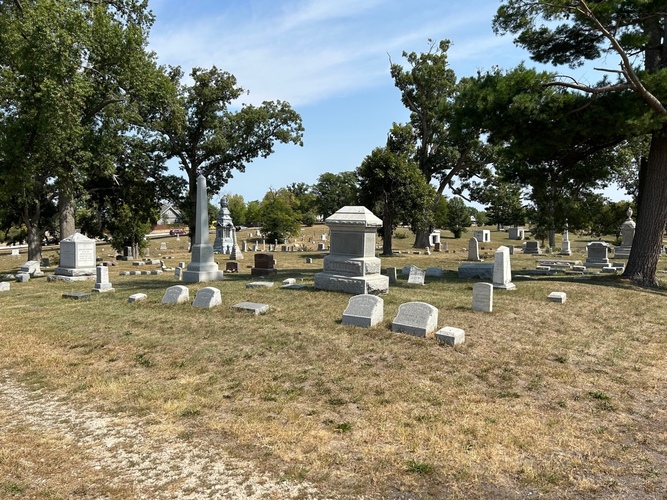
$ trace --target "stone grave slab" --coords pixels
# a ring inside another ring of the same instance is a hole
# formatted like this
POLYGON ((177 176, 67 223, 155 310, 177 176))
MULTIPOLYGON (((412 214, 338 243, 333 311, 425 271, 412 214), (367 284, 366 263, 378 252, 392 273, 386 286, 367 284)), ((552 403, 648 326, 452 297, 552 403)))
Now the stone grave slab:
POLYGON ((293 283, 295 284, 282 285, 281 287, 282 289, 293 290, 299 290, 306 289, 307 287, 308 286, 302 283, 293 283))
POLYGON ((195 299, 192 305, 194 307, 205 308, 209 309, 222 304, 221 293, 219 289, 214 287, 205 287, 197 291, 195 299))
POLYGON ((10 283, 8 282, 0 282, 0 292, 3 291, 10 291, 10 283))
POLYGON ((397 314, 392 323, 392 332, 406 333, 418 337, 424 337, 436 330, 438 319, 438 309, 430 304, 423 302, 409 302, 400 305, 397 314))
POLYGON ((442 278, 444 276, 444 272, 442 268, 436 267, 428 267, 425 272, 425 276, 428 277, 442 278))
POLYGON ((465 341, 465 332, 463 329, 447 326, 439 330, 435 334, 435 339, 443 343, 453 346, 463 344, 465 341))
POLYGON ((142 301, 147 299, 147 295, 144 293, 136 293, 129 296, 128 301, 130 303, 142 301))
POLYGON ((275 283, 271 282, 252 282, 246 284, 246 288, 266 288, 273 287, 275 283))
POLYGON ((16 281, 22 283, 29 282, 30 278, 30 275, 27 273, 20 272, 16 274, 16 281))
POLYGON ((29 274, 31 277, 35 277, 44 276, 44 274, 41 270, 39 261, 28 261, 20 266, 20 272, 29 274))
POLYGON ((476 311, 488 312, 492 312, 493 306, 493 285, 489 283, 475 283, 473 286, 473 292, 472 309, 476 311))
POLYGON ((458 274, 459 278, 468 279, 486 279, 493 280, 494 264, 492 263, 481 263, 477 264, 473 263, 462 263, 458 269, 458 274))
POLYGON ((231 309, 241 311, 251 312, 256 315, 267 313, 269 309, 269 305, 265 304, 249 302, 242 302, 231 306, 231 309))
POLYGON ((296 279, 294 278, 288 278, 284 280, 283 279, 282 286, 293 285, 291 284, 296 284, 296 279))
POLYGON ((178 304, 183 303, 189 301, 189 290, 186 286, 180 285, 177 285, 170 287, 166 290, 161 303, 164 304, 178 304))
POLYGON ((424 285, 425 275, 425 271, 420 268, 416 266, 411 266, 408 278, 408 284, 424 285))
POLYGON ((549 301, 559 303, 565 303, 566 301, 566 293, 564 292, 559 292, 555 291, 557 292, 551 292, 547 297, 549 301))
POLYGON ((68 292, 62 294, 62 298, 65 298, 75 300, 90 300, 91 293, 79 292, 68 292))
POLYGON ((384 302, 382 298, 374 295, 364 294, 360 294, 350 298, 346 309, 343 314, 341 324, 348 325, 353 325, 363 327, 370 327, 374 326, 383 320, 383 310, 384 302))

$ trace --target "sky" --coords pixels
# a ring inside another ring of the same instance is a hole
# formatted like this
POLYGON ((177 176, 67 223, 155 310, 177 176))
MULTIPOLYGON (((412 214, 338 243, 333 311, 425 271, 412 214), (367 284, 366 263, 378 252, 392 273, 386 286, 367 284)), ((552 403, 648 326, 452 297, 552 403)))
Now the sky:
MULTIPOLYGON (((527 52, 514 46, 511 36, 496 36, 492 30, 492 20, 500 2, 495 0, 285 0, 148 0, 156 19, 149 40, 149 49, 155 52, 160 64, 181 67, 187 75, 193 67, 209 68, 215 66, 234 75, 239 85, 249 92, 238 103, 258 105, 265 101, 287 101, 301 115, 304 128, 303 146, 277 144, 274 153, 268 159, 257 159, 248 164, 244 173, 237 172, 219 194, 241 194, 246 202, 262 199, 269 189, 277 189, 299 182, 314 185, 322 173, 353 171, 374 148, 384 146, 391 124, 407 122, 409 117, 389 72, 391 62, 404 63, 402 52, 427 52, 433 42, 448 38, 452 44, 448 53, 449 64, 459 79, 497 66, 508 70, 523 61, 533 67, 527 52)), ((579 79, 595 81, 600 78, 593 69, 576 72, 579 79)), ((175 162, 170 168, 177 173, 175 162)))

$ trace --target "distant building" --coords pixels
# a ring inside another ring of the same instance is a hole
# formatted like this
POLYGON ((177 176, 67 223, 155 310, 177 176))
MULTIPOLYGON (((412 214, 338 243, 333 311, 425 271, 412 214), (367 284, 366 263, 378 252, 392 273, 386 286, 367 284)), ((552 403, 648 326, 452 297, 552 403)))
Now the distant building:
POLYGON ((158 219, 158 223, 167 225, 170 224, 179 224, 182 222, 181 213, 177 208, 170 204, 163 204, 160 208, 160 214, 158 219))

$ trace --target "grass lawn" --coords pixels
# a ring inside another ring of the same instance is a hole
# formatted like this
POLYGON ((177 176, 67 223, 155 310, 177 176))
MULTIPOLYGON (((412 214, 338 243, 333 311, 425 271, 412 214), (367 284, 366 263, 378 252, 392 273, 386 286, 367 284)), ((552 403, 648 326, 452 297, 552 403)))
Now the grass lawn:
MULTIPOLYGON (((253 252, 245 252, 238 274, 227 273, 223 282, 188 285, 192 300, 198 288, 214 285, 222 291, 222 306, 209 310, 160 303, 166 288, 177 283, 170 271, 158 276, 119 276, 119 271, 140 269, 124 261, 108 270, 115 293, 94 294, 88 302, 60 298, 67 291, 90 291, 95 281, 70 283, 46 282, 45 277, 11 285, 11 290, 0 295, 0 372, 27 387, 59 394, 71 405, 91 405, 108 415, 128 414, 182 442, 218 448, 239 459, 249 460, 278 479, 309 482, 329 496, 379 498, 658 498, 667 497, 667 289, 640 289, 618 277, 548 276, 516 281, 516 291, 495 290, 492 314, 471 311, 473 280, 459 280, 455 272, 467 256, 468 232, 459 241, 442 232, 450 251, 428 255, 405 253, 382 259, 382 267, 435 266, 448 270, 443 279, 427 278, 424 286, 408 285, 405 275, 384 296, 384 322, 370 329, 340 325, 350 295, 313 289, 313 274, 322 270, 322 253, 314 250, 326 226, 304 228, 306 252, 274 252, 279 271, 273 288, 247 289, 253 252), (438 327, 453 326, 466 330, 466 343, 455 348, 426 339, 391 332, 391 322, 402 302, 424 301, 439 309, 438 327), (230 310, 231 305, 244 301, 270 304, 270 311, 261 317, 230 310), (309 286, 303 290, 280 289, 284 278, 296 278, 309 286), (567 303, 555 304, 545 298, 552 291, 567 292, 567 303), (129 295, 142 292, 149 296, 145 302, 127 303, 129 295)), ((82 467, 78 457, 68 455, 56 441, 25 427, 20 434, 0 438, 0 498, 75 498, 74 484, 64 479, 68 471, 82 467), (42 457, 58 462, 63 472, 48 476, 29 468, 42 457)), ((151 258, 164 258, 167 265, 189 260, 186 238, 151 240, 151 258), (160 242, 167 242, 168 250, 158 251, 160 242)), ((516 243, 494 229, 491 243, 481 244, 480 256, 490 262, 498 245, 516 243)), ((536 268, 535 256, 513 255, 513 273, 536 268)), ((0 273, 14 272, 27 258, 0 255, 0 273)), ((586 260, 582 251, 588 240, 570 235, 574 255, 566 259, 586 260)), ((411 251, 412 235, 402 228, 407 237, 395 239, 394 248, 411 251)), ((98 257, 108 258, 109 246, 97 246, 98 257)), ((222 270, 228 256, 216 256, 222 270)), ((95 484, 97 471, 90 471, 90 482, 95 484)), ((246 230, 238 238, 250 239, 246 230)))

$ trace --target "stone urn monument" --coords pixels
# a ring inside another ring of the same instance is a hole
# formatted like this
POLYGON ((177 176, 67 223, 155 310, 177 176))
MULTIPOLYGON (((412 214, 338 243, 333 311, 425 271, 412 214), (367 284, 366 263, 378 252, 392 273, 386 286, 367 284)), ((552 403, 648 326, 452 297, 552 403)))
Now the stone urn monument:
POLYGON ((631 208, 628 208, 627 213, 627 220, 622 224, 620 229, 622 242, 620 246, 616 247, 614 253, 614 258, 629 258, 630 253, 635 233, 636 224, 632 219, 633 212, 631 208))

